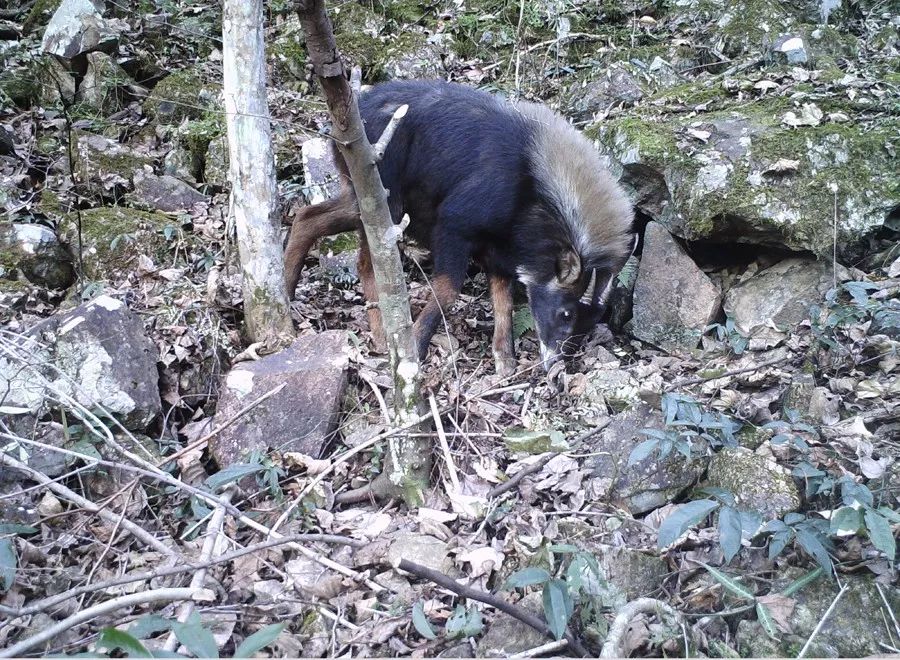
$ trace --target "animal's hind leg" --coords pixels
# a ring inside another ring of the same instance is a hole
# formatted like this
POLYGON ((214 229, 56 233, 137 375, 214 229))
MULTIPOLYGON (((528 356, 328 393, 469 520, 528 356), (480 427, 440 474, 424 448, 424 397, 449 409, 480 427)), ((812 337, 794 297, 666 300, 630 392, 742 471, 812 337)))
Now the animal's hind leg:
POLYGON ((377 286, 375 280, 371 254, 364 230, 360 229, 359 233, 360 239, 360 246, 358 260, 358 271, 367 304, 367 316, 375 350, 382 353, 386 351, 386 342, 381 314, 378 304, 379 299, 377 286))
POLYGON ((304 260, 315 241, 319 238, 357 229, 360 225, 358 207, 352 193, 343 192, 339 196, 316 205, 303 208, 294 220, 284 256, 285 266, 285 281, 288 297, 292 299, 302 271, 304 260))
POLYGON ((489 279, 490 291, 494 315, 493 353, 496 372, 503 377, 514 375, 516 368, 516 362, 514 354, 513 319, 513 293, 511 280, 496 274, 490 274, 489 279))

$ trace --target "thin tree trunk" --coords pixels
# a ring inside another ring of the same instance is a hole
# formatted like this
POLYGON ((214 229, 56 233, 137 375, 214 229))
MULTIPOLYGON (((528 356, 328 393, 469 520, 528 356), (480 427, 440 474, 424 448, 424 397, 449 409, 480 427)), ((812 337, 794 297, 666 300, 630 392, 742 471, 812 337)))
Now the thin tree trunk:
POLYGON ((238 246, 243 278, 244 309, 247 334, 252 342, 261 342, 273 349, 294 335, 283 275, 283 255, 276 212, 277 193, 266 90, 265 59, 262 0, 225 0, 223 18, 223 55, 224 95, 230 163, 231 207, 236 226, 238 246))
MULTIPOLYGON (((413 337, 408 291, 397 244, 397 228, 393 225, 384 188, 377 167, 377 160, 363 128, 356 97, 349 84, 335 41, 331 23, 325 12, 324 0, 299 0, 297 4, 299 17, 305 33, 310 62, 323 90, 333 123, 332 134, 346 162, 357 199, 371 255, 394 383, 394 406, 397 424, 403 425, 417 418, 422 411, 419 387, 421 378, 419 361, 413 337)), ((387 464, 384 473, 371 485, 375 496, 399 495, 409 504, 421 503, 430 468, 430 447, 416 438, 400 437, 390 441, 387 464)))

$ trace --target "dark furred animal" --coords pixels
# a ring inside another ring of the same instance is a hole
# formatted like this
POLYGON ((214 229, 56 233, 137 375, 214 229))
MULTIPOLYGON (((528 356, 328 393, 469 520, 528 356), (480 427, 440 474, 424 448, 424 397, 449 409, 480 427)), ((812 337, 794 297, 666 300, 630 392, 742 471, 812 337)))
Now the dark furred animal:
MULTIPOLYGON (((632 208, 627 196, 605 169, 593 145, 561 117, 542 105, 524 102, 509 103, 487 93, 454 83, 423 81, 395 81, 378 85, 361 95, 359 103, 369 141, 376 142, 397 107, 408 103, 409 110, 399 125, 379 167, 395 224, 407 213, 411 219, 406 234, 431 251, 434 265, 433 295, 415 321, 415 338, 423 359, 442 314, 458 296, 471 258, 476 260, 488 275, 495 316, 493 348, 498 372, 505 375, 513 371, 512 287, 514 279, 524 283, 538 333, 545 367, 554 361, 577 328, 576 321, 596 314, 614 277, 632 251, 632 208)), ((335 147, 335 158, 342 176, 342 193, 336 198, 304 209, 296 215, 285 255, 287 289, 292 296, 308 251, 318 237, 361 228, 356 203, 343 161, 335 147)), ((377 296, 365 235, 362 231, 359 270, 367 299, 373 303, 377 296)), ((368 314, 376 342, 382 333, 377 309, 368 314)))

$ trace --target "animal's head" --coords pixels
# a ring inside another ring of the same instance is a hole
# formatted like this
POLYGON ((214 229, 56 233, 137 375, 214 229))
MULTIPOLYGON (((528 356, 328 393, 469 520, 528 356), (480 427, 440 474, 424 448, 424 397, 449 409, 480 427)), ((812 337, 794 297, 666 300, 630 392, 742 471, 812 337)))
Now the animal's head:
POLYGON ((627 195, 607 170, 594 146, 567 122, 544 106, 519 102, 517 109, 532 125, 532 139, 529 156, 535 201, 523 223, 525 234, 521 237, 526 255, 519 270, 519 278, 526 286, 541 347, 542 360, 546 369, 560 358, 574 335, 588 331, 602 316, 615 277, 633 251, 636 237, 632 232, 633 210, 627 195))

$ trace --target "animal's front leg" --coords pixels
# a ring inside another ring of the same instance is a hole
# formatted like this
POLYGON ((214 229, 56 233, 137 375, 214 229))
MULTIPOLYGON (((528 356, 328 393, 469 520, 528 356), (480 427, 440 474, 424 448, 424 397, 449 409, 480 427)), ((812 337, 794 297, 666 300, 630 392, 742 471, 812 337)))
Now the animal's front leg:
POLYGON ((513 321, 513 299, 512 280, 498 275, 490 275, 489 279, 490 291, 494 315, 493 353, 496 372, 503 377, 509 377, 515 373, 517 364, 515 359, 514 350, 513 321))
POLYGON ((457 298, 465 278, 467 267, 471 252, 471 248, 469 244, 458 239, 449 238, 442 240, 435 240, 435 247, 433 251, 435 276, 431 284, 432 295, 414 323, 414 334, 420 359, 425 360, 431 338, 457 298))

